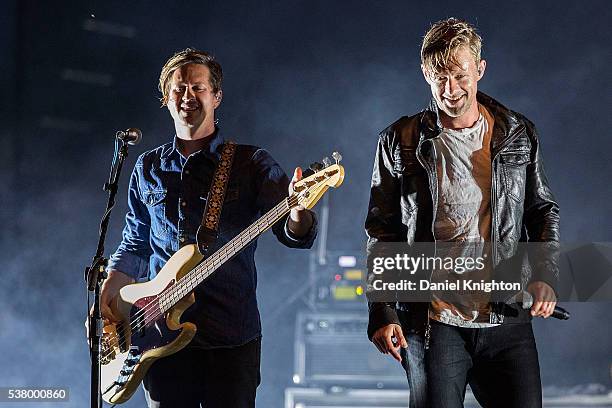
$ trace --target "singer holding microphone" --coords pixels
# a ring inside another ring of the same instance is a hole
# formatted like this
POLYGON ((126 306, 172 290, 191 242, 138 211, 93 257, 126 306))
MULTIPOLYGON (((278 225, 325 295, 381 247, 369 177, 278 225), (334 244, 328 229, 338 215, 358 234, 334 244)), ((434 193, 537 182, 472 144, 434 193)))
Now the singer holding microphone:
MULTIPOLYGON (((283 170, 266 150, 250 145, 234 144, 233 161, 226 154, 233 144, 226 142, 215 120, 215 112, 222 100, 222 72, 220 64, 208 53, 190 48, 174 54, 162 68, 159 82, 162 104, 167 107, 174 124, 174 133, 168 143, 144 153, 138 158, 130 180, 127 212, 122 242, 109 261, 109 274, 101 290, 101 311, 103 318, 115 323, 118 319, 108 305, 122 287, 133 282, 152 279, 180 247, 195 243, 213 179, 227 184, 216 236, 209 245, 211 252, 228 242, 260 216, 272 208, 291 192, 292 184, 283 170), (217 178, 218 163, 229 161, 231 167, 223 178, 217 178)), ((209 278, 194 290, 195 303, 182 314, 182 320, 194 322, 198 329, 191 343, 176 353, 159 359, 148 370, 143 381, 147 403, 150 408, 251 408, 255 406, 256 390, 260 382, 261 327, 256 295, 257 277, 254 258, 255 245, 251 244, 223 265, 209 278)), ((298 207, 271 229, 281 244, 294 248, 310 248, 316 236, 316 218, 311 211, 298 207)), ((129 143, 136 143, 140 137, 138 129, 129 129, 116 135, 129 143)), ((292 182, 301 179, 301 169, 296 167, 292 182)))
MULTIPOLYGON (((456 255, 484 255, 487 261, 483 270, 462 272, 464 279, 490 280, 503 270, 512 272, 533 299, 530 304, 525 297, 505 302, 484 293, 469 294, 457 293, 455 297, 432 293, 431 302, 370 301, 368 335, 381 353, 392 355, 408 372, 411 408, 462 408, 468 382, 479 403, 485 408, 538 408, 543 405, 538 357, 531 321, 532 317, 550 317, 554 312, 557 298, 555 288, 558 277, 559 209, 545 175, 539 137, 534 124, 525 117, 478 90, 478 83, 485 74, 486 62, 481 56, 481 37, 470 23, 452 17, 434 24, 425 34, 421 48, 421 70, 433 96, 429 104, 421 113, 402 117, 380 133, 372 177, 370 201, 365 227, 368 235, 368 257, 386 242, 435 243, 437 250, 448 248, 456 255), (528 245, 529 259, 517 250, 528 245)), ((443 272, 433 269, 432 279, 438 271, 444 280, 443 272)))

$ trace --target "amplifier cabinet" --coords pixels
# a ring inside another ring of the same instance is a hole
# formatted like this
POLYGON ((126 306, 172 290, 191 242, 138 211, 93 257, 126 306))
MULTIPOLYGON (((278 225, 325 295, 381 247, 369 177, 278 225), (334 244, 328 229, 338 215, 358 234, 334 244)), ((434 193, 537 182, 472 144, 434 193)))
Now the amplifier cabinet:
POLYGON ((293 383, 303 385, 331 384, 336 385, 371 386, 375 388, 388 387, 404 388, 408 386, 405 372, 399 363, 387 355, 381 354, 367 338, 367 330, 368 318, 366 310, 362 313, 348 312, 299 313, 296 320, 295 335, 294 372, 293 383))

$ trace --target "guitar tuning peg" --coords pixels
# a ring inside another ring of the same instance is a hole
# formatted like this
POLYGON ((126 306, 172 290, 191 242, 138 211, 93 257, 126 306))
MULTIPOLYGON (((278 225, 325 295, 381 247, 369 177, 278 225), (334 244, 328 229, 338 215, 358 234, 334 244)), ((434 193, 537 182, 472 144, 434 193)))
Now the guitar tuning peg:
POLYGON ((339 152, 335 151, 332 154, 332 155, 337 165, 342 160, 342 156, 339 152))
POLYGON ((312 162, 309 167, 313 172, 317 172, 323 169, 323 164, 322 164, 318 162, 312 162))
POLYGON ((331 159, 328 157, 324 157, 322 160, 324 167, 326 168, 332 165, 331 159))

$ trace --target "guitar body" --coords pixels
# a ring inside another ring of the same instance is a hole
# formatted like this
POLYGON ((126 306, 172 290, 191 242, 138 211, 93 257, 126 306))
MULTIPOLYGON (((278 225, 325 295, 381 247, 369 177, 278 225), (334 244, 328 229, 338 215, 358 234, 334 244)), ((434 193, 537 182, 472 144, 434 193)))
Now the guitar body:
POLYGON ((187 245, 173 255, 153 280, 142 283, 136 283, 123 287, 113 302, 112 308, 115 315, 121 317, 121 323, 104 326, 101 373, 101 387, 104 401, 113 404, 122 403, 128 400, 137 389, 147 370, 155 360, 175 353, 183 348, 192 340, 196 333, 196 326, 190 322, 180 323, 181 314, 195 302, 193 293, 184 297, 165 313, 161 313, 155 302, 151 303, 162 292, 172 286, 204 259, 195 245, 187 245), (146 324, 137 324, 143 328, 139 330, 130 330, 130 322, 139 322, 138 316, 156 317, 146 324), (105 337, 112 340, 104 342, 105 337))

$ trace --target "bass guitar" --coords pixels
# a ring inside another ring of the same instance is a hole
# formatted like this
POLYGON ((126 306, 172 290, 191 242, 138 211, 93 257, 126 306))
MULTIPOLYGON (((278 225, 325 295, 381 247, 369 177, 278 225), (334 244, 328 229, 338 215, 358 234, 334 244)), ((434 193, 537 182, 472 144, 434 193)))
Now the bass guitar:
POLYGON ((295 183, 293 194, 283 200, 243 231, 211 255, 204 259, 195 244, 184 246, 171 257, 154 279, 147 282, 131 284, 123 287, 111 303, 111 308, 120 321, 116 323, 104 325, 101 352, 101 380, 102 398, 108 403, 119 404, 128 400, 135 392, 148 369, 155 360, 173 354, 185 347, 193 338, 196 333, 196 325, 190 322, 180 322, 183 312, 195 302, 193 290, 202 283, 222 265, 286 215, 298 204, 310 210, 330 187, 338 188, 344 180, 344 168, 339 163, 341 156, 335 152, 333 156, 337 161, 333 165, 328 158, 326 167, 295 183))

